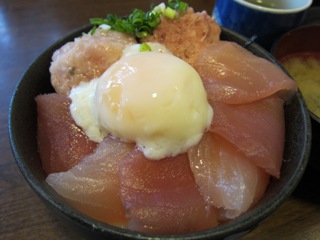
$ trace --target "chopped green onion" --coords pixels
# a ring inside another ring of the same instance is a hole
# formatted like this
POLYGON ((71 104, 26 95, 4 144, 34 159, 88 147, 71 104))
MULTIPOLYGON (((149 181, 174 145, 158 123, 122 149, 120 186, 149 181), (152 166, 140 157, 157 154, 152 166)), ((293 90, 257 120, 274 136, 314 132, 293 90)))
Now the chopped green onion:
POLYGON ((165 10, 166 6, 164 3, 160 3, 160 4, 154 7, 152 11, 153 12, 154 12, 158 13, 163 14, 164 10, 165 10))
POLYGON ((188 4, 179 0, 168 0, 168 6, 171 8, 176 10, 180 13, 182 13, 186 11, 188 7, 188 4))
POLYGON ((148 52, 152 50, 150 46, 146 43, 145 42, 141 44, 140 47, 140 52, 148 52))
POLYGON ((94 25, 90 32, 91 35, 94 35, 95 31, 96 33, 97 25, 94 25))
POLYGON ((152 33, 155 28, 162 22, 160 16, 163 15, 169 19, 173 19, 177 13, 182 13, 186 11, 188 7, 188 4, 179 0, 168 0, 168 5, 160 4, 154 8, 147 12, 138 9, 134 9, 130 15, 126 18, 122 18, 114 14, 109 14, 104 18, 92 18, 88 21, 94 26, 90 33, 93 34, 99 26, 104 24, 109 25, 111 29, 120 32, 126 33, 132 35, 137 38, 143 38, 147 36, 152 33))
POLYGON ((176 12, 175 10, 169 7, 167 7, 164 12, 164 16, 165 16, 170 19, 172 19, 170 20, 174 19, 176 12))
POLYGON ((178 10, 177 8, 178 12, 182 13, 186 12, 188 8, 188 4, 184 2, 180 2, 179 5, 178 10))

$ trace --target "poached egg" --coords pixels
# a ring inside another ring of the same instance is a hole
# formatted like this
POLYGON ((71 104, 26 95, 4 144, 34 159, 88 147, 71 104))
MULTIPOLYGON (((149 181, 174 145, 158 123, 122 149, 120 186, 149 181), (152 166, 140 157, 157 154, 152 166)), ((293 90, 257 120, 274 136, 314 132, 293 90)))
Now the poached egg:
POLYGON ((147 158, 157 160, 182 153, 199 142, 203 134, 210 125, 213 117, 213 111, 207 100, 207 96, 201 79, 197 72, 187 63, 179 58, 174 56, 166 51, 153 51, 149 52, 136 52, 129 54, 125 54, 116 62, 107 69, 102 76, 87 83, 83 83, 72 89, 70 96, 72 103, 70 107, 72 115, 78 125, 82 127, 91 140, 98 142, 108 135, 118 138, 126 142, 134 142, 147 158))

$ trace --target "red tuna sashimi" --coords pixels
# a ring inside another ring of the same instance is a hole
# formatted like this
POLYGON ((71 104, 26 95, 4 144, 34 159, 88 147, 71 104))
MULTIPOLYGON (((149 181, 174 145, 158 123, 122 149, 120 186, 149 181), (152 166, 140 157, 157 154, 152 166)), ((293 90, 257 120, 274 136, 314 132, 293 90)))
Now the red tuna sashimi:
POLYGON ((79 162, 82 157, 92 152, 96 148, 97 144, 94 142, 89 140, 83 131, 75 123, 71 115, 69 108, 71 101, 67 96, 54 93, 50 94, 40 95, 35 98, 37 105, 38 122, 37 131, 37 135, 40 157, 44 171, 48 174, 55 172, 67 171, 68 170, 79 162))
POLYGON ((212 105, 215 115, 210 130, 222 136, 237 147, 258 166, 264 169, 270 174, 278 178, 280 177, 280 170, 283 158, 285 135, 285 126, 284 109, 283 107, 284 101, 276 96, 249 104, 241 105, 230 105, 222 103, 216 103, 212 105))
POLYGON ((218 135, 208 131, 203 137, 199 144, 189 149, 188 154, 191 168, 193 172, 201 193, 208 203, 220 208, 225 218, 234 218, 245 212, 262 197, 269 182, 269 174, 258 167, 234 146, 218 135))
POLYGON ((212 227, 217 225, 216 214, 216 209, 212 207, 206 206, 205 202, 201 196, 191 171, 187 155, 181 154, 176 157, 164 159, 159 161, 150 160, 146 159, 140 151, 134 150, 130 156, 125 158, 120 164, 119 168, 121 177, 121 197, 127 212, 127 216, 129 219, 129 229, 156 234, 174 234, 191 232, 212 227))
POLYGON ((247 103, 267 97, 275 93, 279 94, 286 99, 293 95, 297 90, 297 83, 287 76, 281 69, 265 59, 258 57, 234 42, 220 41, 205 47, 199 54, 197 59, 195 60, 194 67, 198 72, 202 79, 210 102, 220 101, 231 104, 240 104, 247 103))
POLYGON ((120 199, 120 189, 118 169, 118 165, 124 156, 132 151, 134 145, 124 143, 106 137, 98 146, 95 152, 86 156, 75 166, 67 172, 49 174, 46 181, 53 189, 70 202, 73 207, 93 218, 115 225, 124 226, 126 223, 125 210, 120 199))

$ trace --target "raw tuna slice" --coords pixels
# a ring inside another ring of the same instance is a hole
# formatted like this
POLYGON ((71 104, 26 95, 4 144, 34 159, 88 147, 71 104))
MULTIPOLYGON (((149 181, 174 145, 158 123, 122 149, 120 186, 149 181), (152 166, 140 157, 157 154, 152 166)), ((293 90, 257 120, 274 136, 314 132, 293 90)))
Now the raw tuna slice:
POLYGON ((37 134, 40 158, 41 158, 43 168, 47 175, 48 174, 55 172, 67 171, 68 170, 79 162, 82 157, 92 152, 96 148, 97 144, 94 142, 89 140, 83 131, 75 123, 70 113, 69 108, 71 101, 67 96, 54 93, 51 94, 40 95, 35 98, 37 104, 38 120, 37 134))
POLYGON ((284 101, 276 96, 249 104, 241 105, 230 105, 222 103, 216 103, 212 105, 214 110, 215 114, 210 130, 220 135, 236 146, 249 158, 258 166, 264 169, 270 174, 278 178, 280 177, 280 169, 283 158, 285 135, 285 128, 284 109, 283 107, 284 101))
POLYGON ((261 198, 269 182, 269 174, 258 167, 234 146, 218 135, 210 132, 206 132, 199 144, 189 149, 188 154, 191 168, 193 172, 201 193, 208 203, 220 208, 223 213, 225 218, 234 218, 245 212, 255 203, 261 198))
POLYGON ((121 177, 121 198, 126 209, 129 220, 129 229, 150 233, 161 234, 174 234, 191 232, 212 227, 217 225, 216 214, 216 209, 212 207, 206 206, 205 202, 201 196, 191 171, 187 155, 183 154, 173 158, 169 158, 157 161, 146 159, 140 151, 136 150, 121 163, 119 168, 121 177))
POLYGON ((125 211, 120 199, 120 190, 118 170, 118 164, 126 154, 130 153, 134 146, 130 144, 126 144, 119 141, 108 138, 105 138, 98 146, 95 152, 86 156, 73 168, 66 172, 50 174, 45 181, 57 192, 66 199, 77 209, 95 219, 116 225, 122 226, 126 224, 125 211))
POLYGON ((208 94, 209 102, 219 101, 231 104, 240 104, 247 103, 261 99, 276 93, 288 100, 297 90, 297 86, 296 82, 289 78, 281 69, 270 62, 262 58, 256 56, 244 48, 233 42, 224 41, 220 41, 211 44, 202 49, 194 63, 194 67, 200 75, 204 83, 205 88, 208 94))

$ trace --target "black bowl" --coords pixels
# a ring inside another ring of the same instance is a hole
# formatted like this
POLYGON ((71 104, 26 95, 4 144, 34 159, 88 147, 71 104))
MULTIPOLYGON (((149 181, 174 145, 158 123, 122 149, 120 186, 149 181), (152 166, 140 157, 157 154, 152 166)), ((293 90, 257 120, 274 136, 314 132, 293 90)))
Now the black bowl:
MULTIPOLYGON (((119 228, 93 220, 74 209, 63 200, 45 181, 46 176, 42 168, 37 148, 36 133, 37 116, 35 98, 38 94, 54 92, 50 83, 49 66, 53 52, 67 42, 89 30, 89 25, 73 32, 53 45, 45 51, 31 64, 18 83, 11 101, 9 112, 9 135, 13 154, 22 173, 27 181, 42 200, 63 219, 67 220, 78 232, 86 233, 89 239, 169 239, 236 239, 251 230, 280 206, 283 201, 289 197, 299 182, 305 170, 309 156, 311 136, 309 115, 300 91, 295 95, 292 101, 285 109, 286 128, 285 159, 281 169, 281 179, 272 179, 264 196, 250 211, 230 222, 212 229, 195 233, 182 235, 150 235, 119 228)), ((248 39, 229 30, 223 28, 221 38, 239 43, 255 54, 277 64, 273 57, 263 49, 254 43, 248 45, 248 39)))

